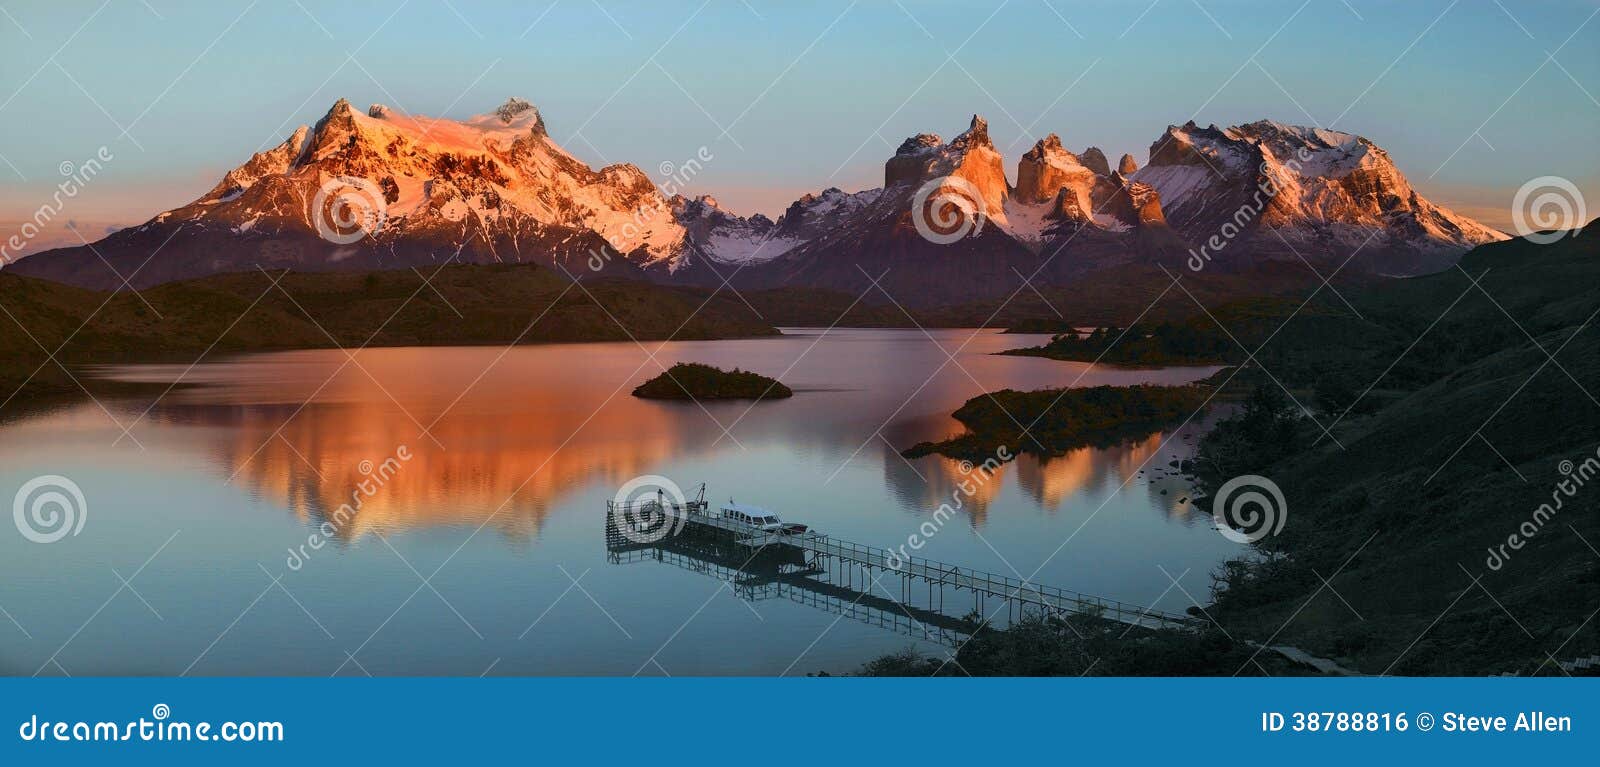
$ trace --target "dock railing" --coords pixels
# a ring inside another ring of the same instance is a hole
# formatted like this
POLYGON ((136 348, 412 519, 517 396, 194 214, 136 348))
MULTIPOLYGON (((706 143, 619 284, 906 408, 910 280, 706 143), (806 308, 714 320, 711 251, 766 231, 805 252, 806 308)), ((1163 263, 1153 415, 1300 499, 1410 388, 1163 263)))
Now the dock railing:
POLYGON ((921 579, 940 585, 948 585, 1043 608, 1056 612, 1091 613, 1119 622, 1147 626, 1186 626, 1191 624, 1191 618, 1161 611, 1149 607, 1037 583, 1027 579, 974 569, 917 556, 902 556, 891 550, 862 544, 812 532, 794 534, 759 532, 741 537, 741 543, 755 547, 779 544, 795 546, 820 555, 835 557, 861 565, 921 579))
POLYGON ((1147 627, 1188 627, 1194 625, 1194 619, 1119 600, 1106 598, 1033 582, 1029 579, 969 568, 916 556, 902 556, 892 550, 841 539, 813 531, 800 532, 770 531, 708 514, 705 505, 690 504, 689 508, 675 504, 662 507, 655 499, 629 504, 607 503, 611 514, 659 513, 672 520, 672 527, 681 528, 689 523, 730 533, 738 545, 759 549, 770 546, 787 546, 856 565, 923 580, 931 584, 969 590, 975 594, 1009 600, 1018 604, 1036 606, 1048 612, 1089 614, 1123 623, 1147 627))

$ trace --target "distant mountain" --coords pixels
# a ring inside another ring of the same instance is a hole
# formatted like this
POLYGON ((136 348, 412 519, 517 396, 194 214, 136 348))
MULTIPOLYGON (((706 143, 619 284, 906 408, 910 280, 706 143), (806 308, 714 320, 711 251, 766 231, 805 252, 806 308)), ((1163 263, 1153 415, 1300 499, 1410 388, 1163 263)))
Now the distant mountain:
MULTIPOLYGON (((1018 161, 1015 187, 1008 182, 1003 157, 989 138, 986 121, 974 115, 968 129, 947 143, 934 133, 909 137, 885 164, 885 187, 860 193, 863 202, 830 223, 829 229, 790 250, 765 268, 750 270, 746 281, 760 287, 800 285, 859 293, 869 285, 869 273, 894 300, 919 307, 1009 295, 1020 288, 1022 276, 1030 276, 1040 285, 1070 285, 1089 272, 1137 262, 1181 264, 1186 246, 1167 228, 1156 190, 1110 169, 1102 150, 1091 147, 1079 155, 1066 150, 1054 133, 1040 141, 1018 161), (942 218, 951 222, 951 234, 965 233, 954 240, 925 230, 942 218)), ((874 291, 869 300, 885 300, 874 291)))
POLYGON ((1192 122, 1170 128, 1151 146, 1149 164, 1131 176, 1159 192, 1167 219, 1197 251, 1230 226, 1239 232, 1220 248, 1208 249, 1213 262, 1240 269, 1266 258, 1341 263, 1354 253, 1353 270, 1388 275, 1408 275, 1436 271, 1449 265, 1465 251, 1482 244, 1508 239, 1506 235, 1434 204, 1417 193, 1382 148, 1367 139, 1347 133, 1261 121, 1225 129, 1198 127, 1192 122))
MULTIPOLYGON (((809 238, 760 269, 747 270, 745 283, 763 287, 795 285, 860 293, 869 283, 868 276, 886 275, 883 284, 893 299, 919 305, 999 294, 1017 282, 1013 268, 1024 268, 1038 259, 1024 244, 990 221, 1003 217, 1012 191, 982 118, 974 117, 969 129, 947 143, 931 133, 908 138, 885 164, 885 187, 847 196, 833 189, 806 204, 792 206, 781 225, 788 226, 798 213, 825 219, 827 225, 811 227, 809 238), (949 241, 935 241, 918 228, 918 216, 924 224, 942 214, 929 208, 941 195, 962 203, 971 210, 945 209, 956 224, 949 241)), ((869 300, 879 304, 886 299, 874 291, 869 300)))
POLYGON ((1114 171, 1100 148, 1069 152, 1055 133, 1045 137, 1019 159, 1013 187, 1006 180, 1001 156, 988 138, 986 122, 974 115, 970 129, 948 143, 929 133, 907 139, 885 165, 885 187, 853 216, 837 222, 830 232, 793 248, 748 279, 758 285, 807 285, 858 293, 870 285, 862 272, 886 275, 881 283, 898 301, 923 306, 1009 294, 1021 287, 1021 274, 1041 285, 1073 286, 1089 273, 1138 264, 1242 273, 1261 269, 1268 262, 1309 263, 1329 272, 1349 259, 1348 274, 1409 275, 1440 270, 1474 246, 1506 239, 1505 235, 1428 201, 1416 192, 1381 148, 1359 135, 1261 122, 1226 129, 1173 126, 1151 146, 1147 167, 1125 154, 1114 171), (930 243, 914 226, 919 185, 947 178, 938 194, 968 198, 984 222, 966 237, 949 244, 930 243))
POLYGON ((18 263, 18 271, 95 288, 112 288, 122 284, 107 262, 137 287, 220 272, 280 267, 308 270, 362 270, 460 262, 465 263, 535 262, 587 273, 591 260, 601 259, 611 276, 641 275, 640 267, 692 251, 684 229, 649 177, 630 163, 593 170, 553 143, 535 106, 514 98, 493 112, 461 121, 405 116, 378 104, 362 114, 341 98, 313 128, 303 126, 279 146, 257 154, 192 203, 115 234, 94 245, 47 252, 18 263))
POLYGON ((656 278, 691 282, 708 280, 736 269, 738 264, 758 264, 775 258, 804 239, 799 237, 783 235, 777 223, 760 213, 746 218, 727 211, 710 194, 690 199, 677 194, 668 201, 673 219, 684 231, 684 245, 661 257, 649 258, 640 264, 656 278))
POLYGON ((1354 134, 1260 122, 1225 129, 1171 126, 1152 146, 1145 168, 1125 154, 1114 169, 1098 147, 1074 154, 1052 133, 1019 158, 1013 184, 980 116, 948 143, 933 133, 909 137, 884 164, 884 186, 850 194, 834 187, 796 200, 778 219, 733 214, 710 196, 667 195, 634 164, 616 164, 594 170, 554 143, 537 108, 520 98, 463 121, 404 115, 378 104, 362 113, 341 98, 315 126, 302 126, 280 145, 252 156, 197 200, 87 246, 45 251, 9 267, 19 273, 100 289, 150 285, 224 272, 284 267, 305 271, 353 271, 457 263, 540 263, 578 275, 593 274, 680 284, 818 288, 860 294, 876 276, 893 299, 917 307, 995 298, 1018 291, 1023 274, 1039 285, 1071 286, 1093 272, 1133 265, 1248 272, 1274 261, 1336 264, 1357 253, 1349 273, 1406 275, 1443 268, 1464 250, 1505 236, 1429 202, 1414 191, 1379 146, 1354 134))

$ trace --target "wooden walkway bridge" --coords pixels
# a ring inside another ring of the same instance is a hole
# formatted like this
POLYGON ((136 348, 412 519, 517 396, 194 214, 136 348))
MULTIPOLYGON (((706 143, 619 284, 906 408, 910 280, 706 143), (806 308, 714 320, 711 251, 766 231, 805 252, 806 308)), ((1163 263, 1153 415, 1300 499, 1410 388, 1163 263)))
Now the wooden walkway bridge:
POLYGON ((682 505, 650 500, 621 505, 608 501, 607 546, 612 553, 665 547, 681 554, 714 551, 729 580, 745 590, 772 584, 795 586, 808 594, 832 598, 855 597, 851 604, 898 610, 924 627, 954 632, 964 623, 951 611, 962 607, 946 605, 947 590, 972 595, 971 610, 986 617, 1005 609, 1008 622, 1028 614, 1087 615, 1142 628, 1187 628, 1195 625, 1193 619, 1139 605, 1035 583, 1019 578, 916 557, 902 558, 894 552, 788 526, 781 530, 768 530, 706 513, 704 501, 682 505), (898 599, 884 584, 898 585, 898 599), (696 541, 709 543, 713 548, 697 547, 696 541))
POLYGON ((970 621, 918 606, 906 604, 879 593, 864 591, 834 582, 829 572, 799 572, 756 575, 738 569, 742 562, 730 561, 700 547, 683 545, 687 536, 654 545, 608 546, 608 561, 620 565, 647 562, 656 562, 721 580, 731 585, 737 597, 748 602, 782 599, 830 614, 842 616, 880 629, 954 648, 960 646, 971 633, 973 627, 970 621))

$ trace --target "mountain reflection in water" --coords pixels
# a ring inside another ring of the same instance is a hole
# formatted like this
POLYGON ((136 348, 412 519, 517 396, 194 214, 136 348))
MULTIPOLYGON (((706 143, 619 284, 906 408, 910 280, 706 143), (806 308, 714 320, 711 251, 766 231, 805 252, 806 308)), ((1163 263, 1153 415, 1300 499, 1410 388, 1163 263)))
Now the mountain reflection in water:
POLYGON ((963 506, 917 554, 995 572, 1036 574, 1041 582, 1180 612, 1186 605, 1163 570, 1203 594, 1208 570, 1234 550, 1188 502, 1189 486, 1168 464, 1191 455, 1193 441, 1219 414, 1214 408, 1172 432, 1042 460, 1027 455, 1001 466, 966 495, 961 462, 936 456, 905 460, 898 449, 961 432, 950 412, 988 389, 1191 382, 1214 369, 1117 370, 992 352, 1042 341, 1042 337, 967 330, 800 330, 772 339, 653 344, 620 343, 517 347, 327 350, 241 356, 188 366, 113 366, 91 372, 117 380, 181 384, 148 410, 136 399, 104 402, 132 439, 91 402, 0 422, 0 483, 13 488, 42 473, 68 476, 82 486, 94 509, 83 534, 41 556, 24 542, 0 541, 0 601, 40 639, 0 653, 0 667, 34 672, 101 601, 105 562, 132 572, 152 551, 162 551, 138 585, 165 620, 110 610, 70 642, 58 660, 74 673, 179 673, 259 592, 267 569, 340 641, 331 643, 291 600, 264 598, 191 673, 349 673, 346 652, 376 633, 359 662, 372 673, 478 673, 489 665, 506 674, 630 674, 648 657, 675 673, 782 673, 801 654, 810 668, 845 670, 906 640, 864 626, 835 628, 813 646, 830 619, 782 599, 740 605, 732 592, 705 602, 713 584, 674 568, 613 568, 597 540, 605 500, 638 475, 662 474, 687 487, 706 482, 713 503, 736 497, 838 537, 887 548, 903 544, 957 494, 963 506), (783 401, 692 404, 633 399, 631 388, 679 360, 780 376, 797 394, 783 401), (285 555, 334 518, 334 544, 286 574, 285 555), (411 454, 368 495, 358 489, 402 445, 411 454), (442 599, 405 599, 418 583, 406 566, 435 578, 442 599), (606 612, 580 609, 568 595, 576 578, 606 612), (336 511, 359 494, 360 508, 344 519, 336 511))
MULTIPOLYGON (((207 367, 203 389, 176 392, 145 416, 146 423, 206 428, 215 439, 205 447, 227 470, 229 479, 292 510, 302 521, 319 522, 350 499, 364 476, 358 469, 363 461, 380 461, 405 444, 415 457, 379 493, 367 499, 338 537, 349 540, 368 532, 391 534, 419 527, 487 524, 512 539, 534 537, 542 520, 566 495, 585 485, 617 486, 671 457, 721 450, 742 452, 752 444, 780 440, 787 446, 833 454, 843 461, 857 449, 873 410, 862 405, 896 399, 856 388, 811 392, 797 401, 799 413, 780 419, 758 417, 787 403, 717 403, 704 406, 639 401, 627 395, 633 381, 657 372, 650 362, 620 386, 572 374, 586 369, 599 347, 629 355, 628 345, 586 344, 547 348, 572 357, 566 372, 525 364, 509 355, 482 377, 482 349, 385 349, 360 352, 359 365, 347 364, 339 352, 304 352, 254 357, 207 367), (722 431, 736 420, 738 433, 722 431)), ((1109 448, 1081 448, 1047 460, 1028 456, 1002 466, 963 503, 973 525, 981 526, 1008 472, 1016 471, 1020 486, 1047 512, 1092 482, 1105 479, 1121 486, 1163 446, 1164 433, 1109 448)), ((894 445, 874 439, 855 458, 879 461, 897 498, 907 507, 937 509, 966 478, 957 460, 936 456, 910 461, 898 458, 896 448, 960 431, 952 419, 921 415, 893 423, 894 445)), ((944 391, 953 408, 970 395, 951 376, 939 376, 916 397, 936 401, 944 391)), ((108 369, 109 377, 157 382, 172 370, 161 365, 108 369)), ((1108 377, 1140 376, 1153 381, 1195 378, 1207 368, 1178 371, 1105 371, 1108 377)), ((1064 363, 988 356, 993 367, 1063 367, 1064 363)), ((759 348, 772 342, 723 342, 759 348)), ((1091 372, 1082 385, 1100 383, 1091 372)))

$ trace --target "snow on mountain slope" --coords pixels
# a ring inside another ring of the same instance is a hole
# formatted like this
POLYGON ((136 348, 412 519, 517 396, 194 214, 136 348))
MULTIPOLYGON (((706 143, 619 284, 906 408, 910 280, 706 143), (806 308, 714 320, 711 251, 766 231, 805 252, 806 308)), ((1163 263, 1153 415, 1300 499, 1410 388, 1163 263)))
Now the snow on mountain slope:
POLYGON ((513 98, 496 110, 461 121, 404 114, 379 104, 362 113, 341 98, 314 127, 299 127, 288 140, 228 172, 212 190, 186 206, 159 214, 143 225, 111 235, 92 250, 71 247, 34 260, 22 270, 94 287, 117 287, 125 275, 136 287, 174 279, 267 266, 319 269, 392 268, 456 260, 462 262, 538 261, 572 270, 609 269, 621 275, 638 275, 639 265, 672 259, 691 247, 667 200, 639 168, 624 163, 593 170, 553 142, 536 107, 513 98))
POLYGON ((805 285, 861 295, 870 288, 873 302, 885 301, 884 294, 915 305, 965 300, 1009 290, 1019 270, 1030 267, 1037 257, 1007 230, 1014 204, 1000 154, 988 137, 986 121, 975 115, 964 132, 948 142, 928 132, 907 138, 884 164, 885 187, 851 194, 834 189, 801 198, 779 220, 779 231, 805 238, 803 242, 748 278, 753 286, 805 285), (928 200, 959 200, 963 212, 982 212, 978 219, 962 214, 969 231, 942 242, 928 236, 928 200), (880 280, 875 287, 868 275, 880 280))
POLYGON ((1003 159, 989 137, 987 121, 974 114, 967 130, 946 144, 935 134, 922 134, 906 139, 885 166, 885 187, 915 186, 936 179, 946 179, 969 186, 981 199, 975 201, 986 216, 1004 221, 1004 203, 1010 196, 1010 187, 1003 168, 1003 159))
POLYGON ((798 243, 822 237, 831 231, 846 227, 853 219, 864 214, 879 200, 885 190, 876 188, 854 193, 847 193, 835 187, 831 187, 818 194, 805 194, 790 205, 777 223, 779 234, 798 243))
MULTIPOLYGON (((779 225, 764 215, 756 214, 746 218, 727 211, 709 194, 692 199, 676 195, 671 201, 675 219, 684 229, 695 250, 705 255, 718 265, 747 266, 772 260, 802 242, 803 238, 781 234, 779 225)), ((686 256, 674 261, 669 271, 674 273, 692 263, 692 257, 686 256)))
POLYGON ((715 286, 731 271, 758 286, 799 285, 857 291, 866 268, 907 301, 961 300, 1009 293, 1019 272, 1063 285, 1085 272, 1128 263, 1183 264, 1196 250, 1223 268, 1246 270, 1268 259, 1350 264, 1352 271, 1405 275, 1442 268, 1467 249, 1505 236, 1418 195, 1382 148, 1355 134, 1262 121, 1233 127, 1171 126, 1151 147, 1145 168, 1124 155, 1114 169, 1094 146, 1074 155, 1052 134, 1019 158, 1013 188, 981 116, 948 143, 931 132, 911 136, 884 163, 884 187, 852 193, 833 188, 799 198, 777 219, 735 215, 709 197, 669 196, 631 163, 592 168, 552 141, 539 109, 519 98, 464 121, 408 114, 379 104, 362 113, 341 98, 314 126, 300 126, 280 144, 250 157, 195 201, 87 246, 46 251, 11 266, 21 272, 96 288, 138 287, 220 272, 265 268, 362 270, 461 262, 536 262, 583 272, 715 286), (943 243, 928 233, 930 211, 949 212, 948 197, 964 198, 980 216, 970 232, 943 243))
POLYGON ((1209 246, 1207 255, 1225 262, 1270 258, 1303 258, 1341 263, 1354 257, 1363 270, 1389 274, 1411 274, 1441 268, 1470 247, 1505 239, 1505 235, 1437 205, 1418 194, 1382 148, 1363 137, 1343 132, 1262 121, 1226 128, 1172 125, 1151 147, 1148 164, 1131 177, 1157 190, 1168 222, 1186 239, 1199 248, 1219 237, 1220 247, 1209 246))
POLYGON ((1016 198, 1005 201, 1005 231, 1012 236, 1032 249, 1036 250, 1042 246, 1046 232, 1060 221, 1054 205, 1049 202, 1027 202, 1016 198))
POLYGON ((628 253, 642 246, 652 258, 670 257, 683 248, 684 231, 666 211, 667 205, 649 178, 633 164, 616 164, 594 171, 551 140, 538 110, 529 102, 513 98, 493 112, 459 121, 404 115, 380 105, 361 115, 342 101, 329 115, 305 164, 334 164, 356 144, 380 150, 384 156, 374 167, 359 163, 354 169, 364 177, 381 176, 398 184, 403 179, 420 194, 411 206, 402 199, 392 200, 387 212, 390 217, 405 217, 422 206, 421 191, 435 192, 428 182, 455 182, 471 214, 485 220, 521 215, 540 223, 586 229, 600 234, 617 252, 628 253), (457 181, 465 174, 468 184, 457 181))
MULTIPOLYGON (((1100 149, 1091 147, 1079 155, 1064 149, 1059 137, 1052 133, 1040 141, 1019 160, 1014 199, 1007 202, 1006 230, 1021 241, 1042 247, 1058 227, 1064 225, 1070 235, 1085 226, 1097 227, 1108 232, 1127 232, 1144 225, 1165 225, 1159 197, 1149 185, 1128 180, 1122 171, 1111 172, 1100 149)), ((1132 167, 1132 159, 1124 156, 1119 168, 1132 167)))

